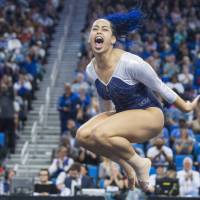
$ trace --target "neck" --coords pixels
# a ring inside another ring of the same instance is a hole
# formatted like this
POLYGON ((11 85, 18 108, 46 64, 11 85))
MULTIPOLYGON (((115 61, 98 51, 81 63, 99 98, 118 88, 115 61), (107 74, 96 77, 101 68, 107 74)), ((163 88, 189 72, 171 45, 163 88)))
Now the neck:
POLYGON ((104 69, 102 68, 108 68, 110 67, 110 63, 113 51, 113 49, 110 49, 104 53, 100 54, 98 54, 94 53, 96 63, 97 63, 98 68, 104 69))

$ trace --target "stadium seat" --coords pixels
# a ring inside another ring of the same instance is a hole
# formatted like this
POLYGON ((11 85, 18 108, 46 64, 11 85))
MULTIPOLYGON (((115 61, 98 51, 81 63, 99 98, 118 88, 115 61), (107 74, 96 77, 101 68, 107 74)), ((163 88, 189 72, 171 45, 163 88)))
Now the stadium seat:
POLYGON ((99 186, 100 188, 104 188, 104 179, 103 178, 99 180, 99 186))
POLYGON ((98 167, 93 165, 87 165, 88 169, 88 174, 91 178, 92 176, 96 185, 97 182, 98 174, 98 167))
POLYGON ((5 134, 2 132, 0 132, 0 146, 3 146, 1 147, 5 146, 5 134))
POLYGON ((151 167, 150 171, 150 175, 155 174, 156 174, 156 168, 155 167, 151 167))
POLYGON ((183 161, 185 157, 190 157, 193 161, 193 156, 191 155, 176 155, 175 158, 176 170, 181 170, 183 167, 183 161))

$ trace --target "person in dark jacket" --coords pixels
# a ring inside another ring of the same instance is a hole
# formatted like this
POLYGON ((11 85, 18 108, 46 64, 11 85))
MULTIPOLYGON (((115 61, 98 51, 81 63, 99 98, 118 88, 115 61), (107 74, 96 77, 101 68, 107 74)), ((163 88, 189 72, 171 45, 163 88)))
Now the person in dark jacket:
POLYGON ((14 93, 13 89, 12 84, 8 77, 6 78, 7 77, 3 78, 0 84, 0 132, 1 130, 4 134, 5 132, 7 147, 13 154, 15 151, 15 135, 14 131, 15 127, 14 122, 14 113, 15 115, 14 106, 14 93))
POLYGON ((88 176, 81 175, 81 164, 77 163, 75 163, 70 167, 68 176, 65 177, 64 183, 57 185, 57 187, 61 192, 61 196, 62 194, 62 192, 66 190, 69 190, 71 195, 75 195, 76 191, 82 188, 94 188, 94 183, 92 178, 88 176))
POLYGON ((44 168, 42 168, 41 170, 40 168, 39 177, 39 182, 35 183, 34 186, 34 196, 48 196, 53 194, 57 194, 58 192, 57 188, 56 188, 55 184, 54 184, 50 181, 49 180, 49 173, 48 169, 44 168))
POLYGON ((76 120, 77 112, 81 105, 81 101, 79 95, 71 90, 71 84, 69 83, 65 83, 64 88, 65 89, 65 93, 59 98, 58 103, 58 111, 60 112, 61 130, 61 134, 62 134, 67 130, 66 123, 68 119, 71 119, 76 120))

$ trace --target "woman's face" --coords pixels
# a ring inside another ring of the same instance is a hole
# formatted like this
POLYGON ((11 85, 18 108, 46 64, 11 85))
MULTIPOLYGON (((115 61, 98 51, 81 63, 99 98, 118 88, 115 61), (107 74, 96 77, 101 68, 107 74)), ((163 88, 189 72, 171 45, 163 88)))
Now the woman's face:
POLYGON ((116 37, 113 35, 111 25, 109 21, 104 19, 99 19, 95 21, 92 26, 89 37, 89 43, 92 49, 93 53, 103 53, 107 51, 112 48, 113 48, 113 46, 116 41, 116 37))

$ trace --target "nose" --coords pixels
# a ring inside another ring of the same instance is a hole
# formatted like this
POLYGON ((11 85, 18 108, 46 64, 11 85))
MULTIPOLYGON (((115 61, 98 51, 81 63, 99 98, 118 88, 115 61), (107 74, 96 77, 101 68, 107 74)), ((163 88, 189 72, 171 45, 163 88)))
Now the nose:
POLYGON ((97 34, 101 34, 102 32, 101 28, 98 28, 97 30, 97 34))

